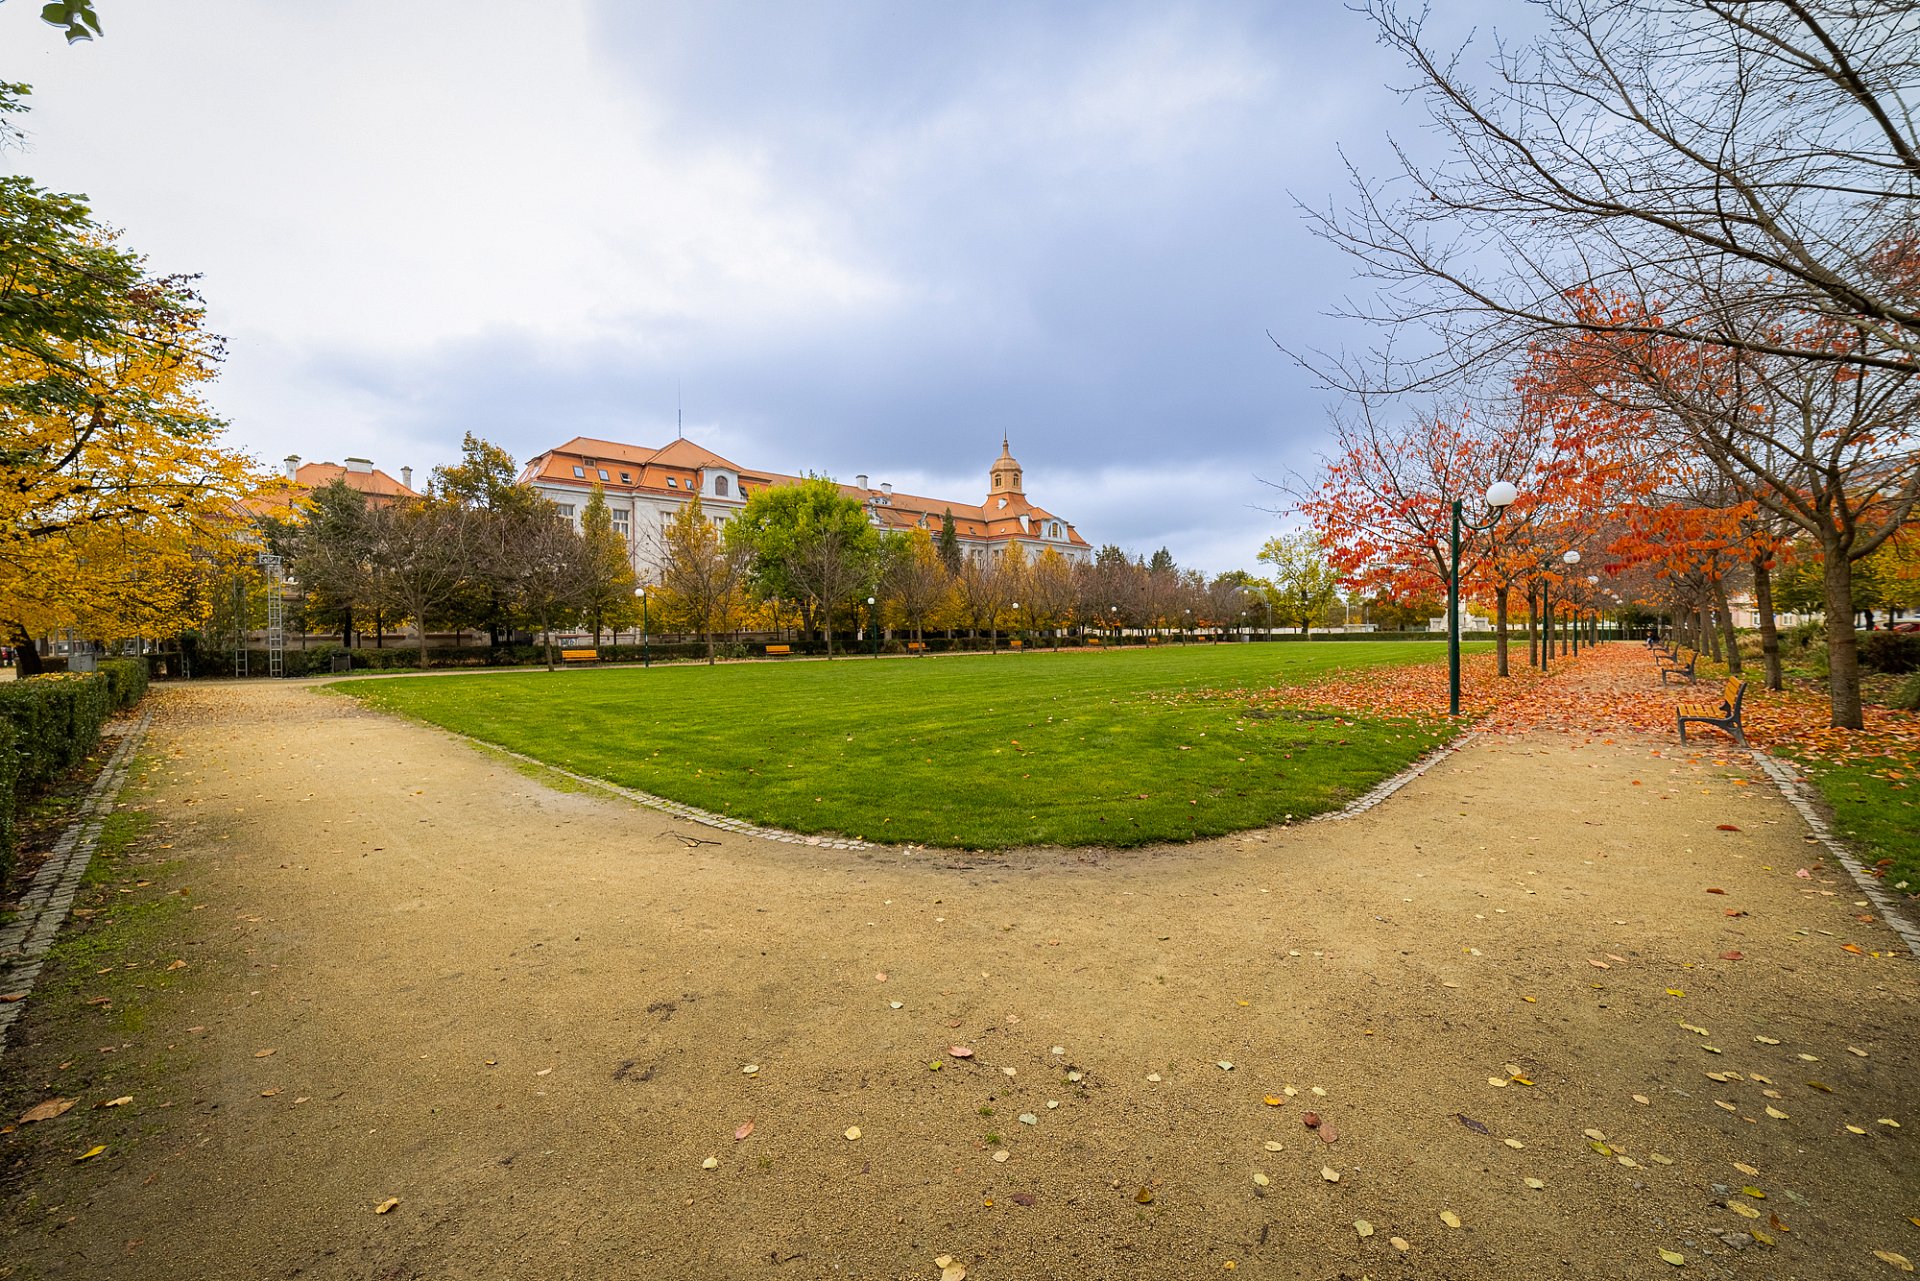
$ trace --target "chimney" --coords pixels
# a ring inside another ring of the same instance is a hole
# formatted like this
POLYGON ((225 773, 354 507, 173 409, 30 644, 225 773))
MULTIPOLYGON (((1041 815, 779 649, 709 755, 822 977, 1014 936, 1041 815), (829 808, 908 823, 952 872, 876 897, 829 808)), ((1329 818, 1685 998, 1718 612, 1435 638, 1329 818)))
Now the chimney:
POLYGON ((401 482, 407 489, 412 489, 412 476, 413 470, 410 465, 401 467, 401 482))
POLYGON ((284 460, 284 470, 286 479, 291 480, 296 479, 298 466, 301 460, 299 455, 289 455, 284 460))
POLYGON ((347 457, 344 461, 345 470, 349 472, 368 474, 372 473, 373 467, 371 460, 357 457, 347 457))
POLYGON ((891 482, 883 482, 880 488, 887 501, 890 502, 893 491, 893 487, 891 482))
POLYGON ((866 490, 869 488, 868 483, 869 478, 867 474, 858 474, 856 477, 856 487, 862 490, 866 490))

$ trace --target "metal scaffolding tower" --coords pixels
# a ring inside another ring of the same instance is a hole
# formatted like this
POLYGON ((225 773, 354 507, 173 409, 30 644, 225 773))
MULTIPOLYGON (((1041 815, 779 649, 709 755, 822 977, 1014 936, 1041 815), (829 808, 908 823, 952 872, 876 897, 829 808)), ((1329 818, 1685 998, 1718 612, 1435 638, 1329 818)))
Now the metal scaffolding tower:
POLYGON ((284 564, 282 556, 262 552, 257 560, 265 572, 267 591, 267 622, 266 639, 270 676, 276 678, 283 677, 285 644, 284 627, 284 564))
POLYGON ((248 676, 248 657, 247 646, 248 632, 246 615, 247 591, 244 574, 236 572, 233 582, 232 601, 232 620, 234 631, 234 645, 233 672, 236 677, 248 676))

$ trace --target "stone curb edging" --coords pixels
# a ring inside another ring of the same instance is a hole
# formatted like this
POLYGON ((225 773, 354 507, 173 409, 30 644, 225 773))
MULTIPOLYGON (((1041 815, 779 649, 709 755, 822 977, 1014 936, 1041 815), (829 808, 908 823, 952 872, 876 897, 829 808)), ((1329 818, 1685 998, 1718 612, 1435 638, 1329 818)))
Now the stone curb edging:
POLYGON ((773 842, 842 850, 867 850, 881 848, 877 844, 849 838, 832 839, 818 836, 807 836, 775 828, 761 826, 673 801, 592 776, 580 774, 484 740, 452 731, 442 731, 486 749, 554 773, 578 783, 619 796, 636 804, 714 829, 773 842))
MULTIPOLYGON (((121 735, 121 741, 88 792, 77 816, 61 835, 21 901, 22 918, 0 931, 0 992, 30 996, 49 949, 65 921, 107 819, 112 812, 131 762, 153 715, 150 707, 121 735)), ((4 1054, 8 1031, 28 1004, 26 999, 0 1004, 0 1055, 4 1054)))
POLYGON ((1868 872, 1845 842, 1833 833, 1813 803, 1805 777, 1790 763, 1758 749, 1749 748, 1752 758, 1774 783, 1782 796, 1799 813, 1812 835, 1848 872, 1858 887, 1879 912, 1881 919, 1900 936, 1913 956, 1920 957, 1920 930, 1907 920, 1901 908, 1879 881, 1868 872))
POLYGON ((1397 774, 1392 776, 1339 809, 1313 816, 1305 821, 1311 823, 1350 819, 1373 809, 1448 757, 1462 750, 1482 735, 1478 729, 1470 729, 1455 739, 1431 751, 1397 774))

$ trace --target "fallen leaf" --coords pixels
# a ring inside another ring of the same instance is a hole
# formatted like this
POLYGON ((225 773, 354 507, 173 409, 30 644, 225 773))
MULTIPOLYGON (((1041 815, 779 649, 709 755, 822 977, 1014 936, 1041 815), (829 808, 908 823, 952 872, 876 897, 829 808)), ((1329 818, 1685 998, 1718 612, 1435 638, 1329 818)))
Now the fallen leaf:
POLYGON ((1744 959, 1743 953, 1737 950, 1724 952, 1720 954, 1720 959, 1731 961, 1739 961, 1744 959))
POLYGON ((734 1133, 734 1141, 740 1141, 750 1136, 754 1132, 755 1124, 751 1119, 738 1126, 734 1133))
POLYGON ((1307 1128, 1313 1129, 1317 1128, 1321 1125, 1322 1121, 1317 1112, 1311 1111, 1303 1112, 1302 1121, 1307 1128))
POLYGON ((271 1048, 256 1051, 253 1057, 258 1058, 263 1058, 271 1056, 276 1053, 276 1049, 271 1048))
POLYGON ((1231 1061, 1219 1060, 1216 1065, 1223 1071, 1230 1071, 1234 1070, 1234 1065, 1231 1061))
POLYGON ((1789 1234, 1792 1230, 1777 1212, 1771 1212, 1768 1217, 1769 1224, 1776 1231, 1789 1234))
POLYGON ((1738 826, 1731 824, 1718 824, 1716 830, 1724 831, 1738 831, 1742 830, 1738 826))
POLYGON ((948 1052, 951 1057, 958 1059, 963 1059, 972 1058, 974 1051, 970 1047, 955 1045, 950 1047, 948 1052))
POLYGON ((1685 1262, 1685 1256, 1679 1252, 1661 1249, 1658 1252, 1661 1259, 1675 1267, 1684 1266, 1685 1262))
POLYGON ((1874 1256, 1904 1272, 1913 1273, 1916 1267, 1904 1256, 1894 1252, 1875 1249, 1874 1256))
POLYGON ((1715 887, 1710 887, 1705 890, 1706 893, 1718 895, 1723 895, 1727 893, 1723 888, 1715 887))
POLYGON ((1478 1134, 1485 1135, 1491 1133, 1484 1123, 1463 1114, 1456 1114, 1456 1118, 1467 1128, 1478 1134))
POLYGON ((1263 1145, 1265 1151, 1276 1152, 1284 1150, 1284 1145, 1276 1141, 1268 1140, 1263 1145))
POLYGON ((1845 1047, 1847 1052, 1861 1058, 1869 1057, 1868 1053, 1850 1045, 1845 1047))
POLYGON ((1389 1243, 1398 1251, 1404 1253, 1410 1250, 1410 1244, 1406 1239, 1396 1236, 1389 1238, 1389 1243))
POLYGON ((1451 1229, 1459 1229, 1462 1225, 1459 1215, 1450 1210, 1444 1210, 1439 1213, 1440 1221, 1451 1229))
POLYGON ((1598 960, 1589 959, 1588 963, 1595 968, 1605 969, 1609 969, 1612 967, 1606 962, 1598 960))
POLYGON ((1650 1097, 1639 1094, 1634 1094, 1631 1097, 1634 1102, 1644 1105, 1650 1105, 1650 1097))
POLYGON ((1010 1152, 1003 1149, 995 1151, 992 1155, 991 1159, 997 1163, 1003 1163, 1010 1159, 1010 1152))
POLYGON ((1524 1180, 1525 1186, 1532 1190, 1543 1190, 1546 1186, 1543 1180, 1529 1177, 1524 1180))
POLYGON ((702 1163, 702 1168, 708 1170, 717 1169, 720 1163, 716 1156, 708 1156, 702 1163))
POLYGON ((1149 1187, 1141 1186, 1135 1194, 1134 1199, 1138 1204, 1152 1204, 1155 1199, 1155 1195, 1149 1187))
POLYGON ((1025 1207, 1032 1207, 1035 1203, 1036 1199, 1033 1193, 1014 1193, 1011 1198, 1015 1203, 1025 1207))
POLYGON ((1732 1162, 1734 1168, 1744 1174, 1757 1177, 1760 1172, 1757 1168, 1742 1162, 1732 1162))
POLYGON ((96 1106, 103 1108, 119 1107, 133 1102, 133 1096, 127 1096, 121 1096, 103 1102, 96 1106))
POLYGON ((941 1272, 940 1281, 964 1281, 968 1274, 965 1264, 954 1262, 943 1266, 941 1272))
POLYGON ((1774 1119, 1789 1119, 1789 1114, 1771 1106, 1767 1106, 1764 1110, 1766 1115, 1774 1119))
POLYGON ((388 1214, 400 1204, 400 1198, 390 1197, 374 1207, 374 1213, 380 1215, 388 1214))
POLYGON ((844 1137, 849 1141, 858 1141, 862 1136, 862 1131, 857 1125, 849 1128, 844 1132, 844 1137))
POLYGON ((1324 1144, 1331 1144, 1337 1141, 1339 1136, 1336 1127, 1330 1122, 1323 1122, 1316 1130, 1324 1144))
POLYGON ((1733 1201, 1728 1203, 1728 1208, 1742 1217, 1756 1219, 1761 1217, 1758 1210, 1741 1202, 1733 1201))
POLYGON ((54 1097, 33 1106, 19 1116, 18 1120, 20 1124, 29 1124, 56 1118, 72 1108, 77 1103, 77 1099, 54 1097))
POLYGON ((1264 1097, 1264 1102, 1267 1106, 1274 1107, 1282 1106, 1284 1103, 1284 1098, 1276 1095, 1269 1095, 1264 1097))
POLYGON ((1743 1186, 1741 1189, 1741 1194, 1753 1198, 1762 1200, 1766 1199, 1766 1195, 1764 1191, 1752 1186, 1743 1186))
POLYGON ((1515 1150, 1523 1150, 1525 1145, 1522 1141, 1512 1138, 1507 1138, 1503 1140, 1504 1145, 1515 1150))
POLYGON ((1327 1166, 1323 1166, 1321 1172, 1321 1176, 1325 1181, 1336 1183, 1340 1182, 1340 1176, 1338 1172, 1327 1166))
POLYGON ((758 1074, 761 1069, 758 1064, 746 1064, 741 1070, 743 1074, 751 1076, 758 1074))
POLYGON ((96 1145, 75 1159, 75 1163, 84 1162, 100 1155, 106 1151, 104 1145, 96 1145))
POLYGON ((1373 1237, 1375 1230, 1373 1226, 1368 1220, 1361 1219, 1354 1221, 1354 1227, 1358 1236, 1363 1239, 1373 1237))
POLYGON ((1252 1181, 1259 1187, 1264 1188, 1270 1186, 1271 1181, 1268 1175, 1262 1172, 1255 1172, 1252 1176, 1252 1181))

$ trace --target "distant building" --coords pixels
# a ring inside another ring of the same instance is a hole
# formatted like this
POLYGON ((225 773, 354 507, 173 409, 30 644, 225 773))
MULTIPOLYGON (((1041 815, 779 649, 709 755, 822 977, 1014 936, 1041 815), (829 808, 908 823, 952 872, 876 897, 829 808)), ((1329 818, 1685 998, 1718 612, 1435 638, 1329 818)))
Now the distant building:
MULTIPOLYGON (((615 530, 627 538, 637 570, 651 572, 658 531, 696 494, 717 524, 732 519, 752 493, 771 487, 801 483, 802 477, 740 466, 683 437, 657 449, 579 436, 528 461, 520 477, 577 522, 595 484, 604 491, 615 530)), ((1017 543, 1029 560, 1048 549, 1077 562, 1091 559, 1092 549, 1070 522, 1032 503, 1024 493, 1021 468, 1003 439, 1003 453, 990 465, 987 496, 980 502, 951 501, 896 492, 890 483, 871 487, 865 474, 838 489, 863 504, 873 524, 884 530, 925 529, 937 538, 950 511, 964 555, 996 557, 1017 543)))
POLYGON ((349 456, 343 464, 329 461, 302 463, 297 454, 284 459, 284 477, 298 487, 301 496, 336 480, 344 481, 349 487, 362 493, 371 505, 385 505, 402 498, 417 498, 423 496, 412 488, 412 467, 401 467, 399 480, 375 467, 371 460, 349 456))

